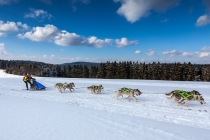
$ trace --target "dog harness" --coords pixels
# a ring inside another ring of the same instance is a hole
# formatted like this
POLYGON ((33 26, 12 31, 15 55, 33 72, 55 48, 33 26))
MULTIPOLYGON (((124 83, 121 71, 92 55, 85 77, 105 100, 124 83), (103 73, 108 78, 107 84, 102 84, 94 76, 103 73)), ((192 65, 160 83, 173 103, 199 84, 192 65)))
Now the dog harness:
POLYGON ((196 96, 193 96, 195 95, 188 92, 181 90, 175 90, 174 92, 181 95, 184 99, 188 99, 189 97, 193 97, 193 100, 197 99, 196 98, 196 96))
POLYGON ((132 89, 128 88, 122 88, 122 91, 124 92, 128 92, 132 89))
POLYGON ((57 83, 56 85, 60 86, 64 85, 62 83, 57 83))
POLYGON ((97 86, 93 85, 92 87, 94 90, 98 88, 97 86))

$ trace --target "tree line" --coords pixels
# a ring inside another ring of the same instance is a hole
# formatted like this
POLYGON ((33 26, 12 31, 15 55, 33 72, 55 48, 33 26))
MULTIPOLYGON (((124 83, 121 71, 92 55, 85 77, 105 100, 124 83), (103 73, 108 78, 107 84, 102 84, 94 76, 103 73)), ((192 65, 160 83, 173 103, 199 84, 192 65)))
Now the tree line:
POLYGON ((165 63, 154 62, 149 64, 143 63, 133 62, 129 61, 117 62, 116 61, 112 62, 107 61, 106 63, 101 63, 97 66, 75 65, 72 66, 48 64, 42 62, 30 61, 4 60, 0 60, 0 69, 5 69, 6 73, 18 75, 24 75, 28 73, 35 76, 46 77, 55 77, 78 78, 90 78, 113 79, 134 79, 157 80, 165 80, 188 81, 210 81, 210 64, 205 64, 201 65, 188 63, 169 63, 171 64, 165 63))

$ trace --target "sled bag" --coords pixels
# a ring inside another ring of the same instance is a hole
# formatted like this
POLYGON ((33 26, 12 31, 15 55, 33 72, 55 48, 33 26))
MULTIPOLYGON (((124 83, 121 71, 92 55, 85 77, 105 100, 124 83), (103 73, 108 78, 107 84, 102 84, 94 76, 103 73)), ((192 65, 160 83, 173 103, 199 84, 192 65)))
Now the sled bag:
POLYGON ((46 87, 40 83, 36 81, 34 81, 38 89, 45 89, 46 87))

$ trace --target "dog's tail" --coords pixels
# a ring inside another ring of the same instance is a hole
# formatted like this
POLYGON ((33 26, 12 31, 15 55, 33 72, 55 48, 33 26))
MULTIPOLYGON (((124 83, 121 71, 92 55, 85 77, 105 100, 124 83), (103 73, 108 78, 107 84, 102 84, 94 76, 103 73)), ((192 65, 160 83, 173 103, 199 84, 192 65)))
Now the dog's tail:
POLYGON ((171 93, 166 93, 165 95, 169 96, 173 94, 173 92, 169 92, 171 93))

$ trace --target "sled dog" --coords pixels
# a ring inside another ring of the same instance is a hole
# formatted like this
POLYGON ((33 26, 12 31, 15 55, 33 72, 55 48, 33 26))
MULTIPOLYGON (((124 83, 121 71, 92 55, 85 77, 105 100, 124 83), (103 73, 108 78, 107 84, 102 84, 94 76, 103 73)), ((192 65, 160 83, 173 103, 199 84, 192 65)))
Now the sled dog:
POLYGON ((142 94, 142 92, 138 89, 123 88, 119 89, 121 90, 115 91, 115 96, 114 96, 117 100, 119 96, 122 96, 123 98, 123 94, 127 95, 129 96, 125 98, 128 99, 129 97, 133 99, 132 100, 137 102, 137 100, 135 96, 135 95, 138 96, 142 94))
POLYGON ((101 85, 97 86, 93 85, 86 88, 92 92, 90 93, 99 94, 97 93, 101 92, 102 88, 103 89, 105 88, 101 85))
POLYGON ((63 85, 63 83, 56 83, 54 87, 58 89, 61 94, 64 90, 64 88, 67 84, 66 81, 63 85))
POLYGON ((176 90, 172 91, 169 93, 164 94, 167 96, 171 96, 166 98, 170 99, 174 99, 174 100, 178 105, 182 103, 186 103, 183 105, 187 106, 188 102, 188 101, 192 101, 195 100, 201 103, 201 104, 205 104, 204 98, 203 98, 199 92, 194 90, 190 92, 188 92, 181 90, 176 90))
POLYGON ((64 91, 67 89, 71 90, 69 91, 72 92, 72 90, 74 90, 73 86, 74 88, 75 86, 76 85, 72 82, 73 83, 65 84, 63 87, 64 91))

